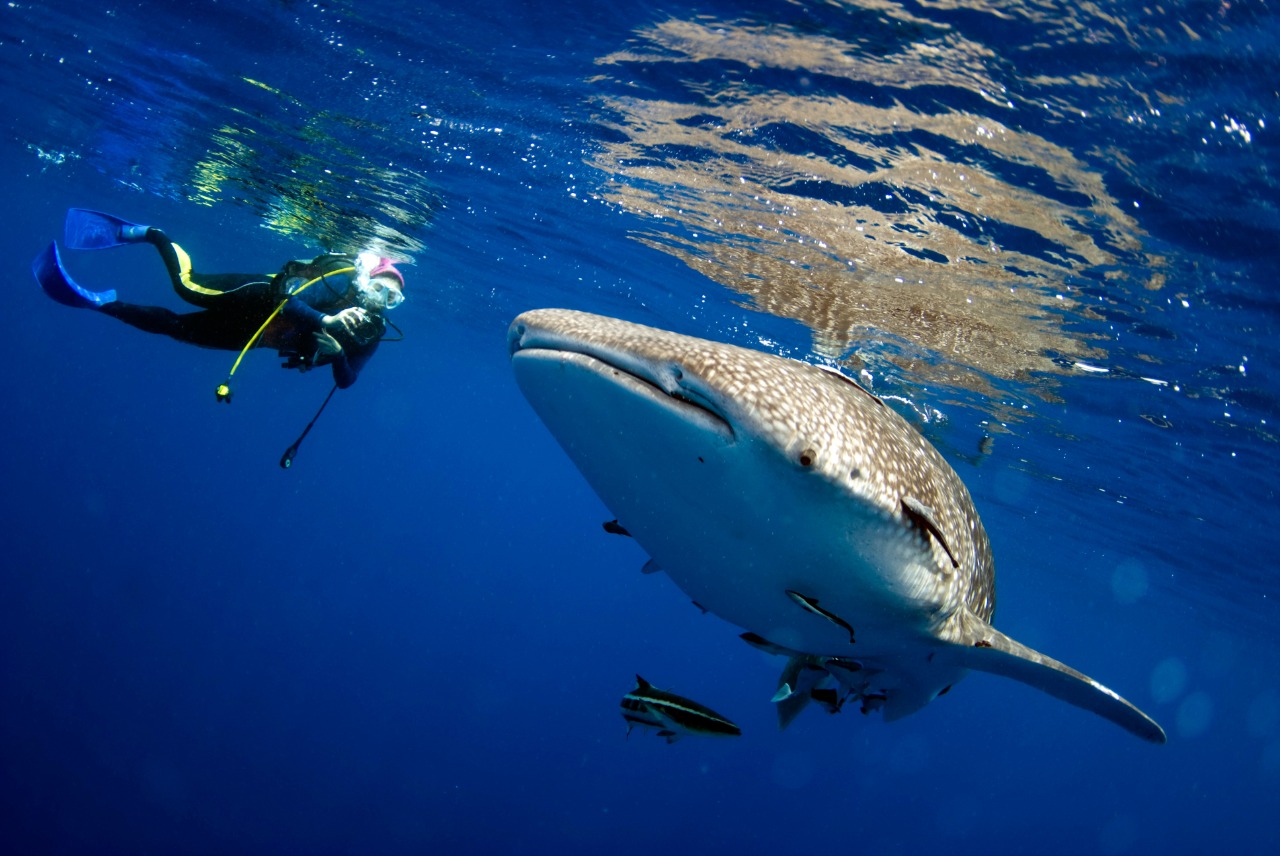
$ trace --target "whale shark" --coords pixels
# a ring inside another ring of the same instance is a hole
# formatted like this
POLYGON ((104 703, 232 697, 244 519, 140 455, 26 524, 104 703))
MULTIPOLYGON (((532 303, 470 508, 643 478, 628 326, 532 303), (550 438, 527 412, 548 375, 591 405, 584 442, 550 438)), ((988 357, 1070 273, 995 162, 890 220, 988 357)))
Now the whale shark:
POLYGON ((925 437, 877 396, 835 369, 571 309, 539 309, 521 314, 509 325, 508 346, 516 382, 534 410, 611 512, 662 572, 700 607, 743 629, 748 643, 790 659, 773 701, 787 704, 787 721, 801 707, 795 694, 807 691, 831 710, 850 697, 892 721, 919 710, 973 670, 1012 678, 1102 717, 1150 742, 1165 743, 1165 733, 1154 720, 1101 683, 995 630, 995 571, 991 544, 970 495, 959 476, 925 437))

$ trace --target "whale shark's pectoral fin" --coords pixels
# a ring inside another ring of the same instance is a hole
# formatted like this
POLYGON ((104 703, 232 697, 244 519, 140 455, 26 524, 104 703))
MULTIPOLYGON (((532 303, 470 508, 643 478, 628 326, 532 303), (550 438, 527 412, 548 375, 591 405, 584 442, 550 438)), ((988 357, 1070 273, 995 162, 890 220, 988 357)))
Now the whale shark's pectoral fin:
POLYGON ((903 496, 901 500, 901 507, 904 515, 911 524, 919 529, 927 541, 929 534, 933 537, 945 551, 950 559, 953 567, 958 568, 959 562, 947 541, 936 519, 936 515, 933 509, 911 496, 903 496))
POLYGON ((960 644, 965 645, 961 659, 965 668, 1005 676, 1037 688, 1059 699, 1108 719, 1131 733, 1151 742, 1162 744, 1167 740, 1164 730, 1153 720, 1136 707, 1113 691, 1085 675, 1004 635, 976 617, 966 614, 960 644))
POLYGON ((661 572, 662 568, 652 559, 648 559, 641 569, 642 574, 649 575, 661 572))
POLYGON ((784 680, 780 685, 774 696, 770 699, 772 703, 780 703, 789 699, 796 695, 795 688, 788 682, 784 680))
POLYGON ((775 702, 778 715, 778 726, 780 731, 785 730, 798 715, 808 706, 810 699, 809 693, 795 693, 787 698, 775 702))
POLYGON ((808 705, 815 691, 825 688, 831 677, 817 662, 816 658, 810 655, 795 655, 790 657, 779 679, 778 689, 771 701, 777 706, 779 729, 784 730, 808 705))

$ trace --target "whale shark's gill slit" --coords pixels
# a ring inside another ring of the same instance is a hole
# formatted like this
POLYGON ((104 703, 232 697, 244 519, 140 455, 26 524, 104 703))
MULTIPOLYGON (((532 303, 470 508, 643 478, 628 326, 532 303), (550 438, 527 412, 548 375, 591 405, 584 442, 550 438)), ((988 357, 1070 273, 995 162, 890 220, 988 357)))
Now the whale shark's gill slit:
POLYGON ((833 367, 819 364, 810 364, 831 376, 845 382, 872 399, 877 404, 881 406, 885 406, 883 400, 854 379, 833 367))
POLYGON ((901 508, 910 525, 916 528, 927 542, 930 535, 937 541, 947 554, 954 568, 960 568, 960 563, 949 545, 937 521, 933 510, 913 497, 905 496, 901 500, 901 508))

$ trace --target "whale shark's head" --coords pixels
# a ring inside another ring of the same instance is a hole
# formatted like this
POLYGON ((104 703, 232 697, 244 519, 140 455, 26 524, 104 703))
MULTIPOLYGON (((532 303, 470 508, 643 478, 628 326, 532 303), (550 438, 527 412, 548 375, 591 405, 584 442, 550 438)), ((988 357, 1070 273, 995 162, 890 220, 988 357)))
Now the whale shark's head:
MULTIPOLYGON (((964 485, 926 440, 882 401, 840 373, 765 353, 570 310, 537 310, 515 319, 508 334, 514 370, 522 390, 602 498, 674 579, 702 604, 751 630, 767 619, 763 605, 743 598, 721 611, 702 598, 717 599, 698 584, 703 572, 684 565, 735 562, 744 580, 753 565, 769 560, 757 536, 764 527, 778 534, 776 561, 795 563, 797 549, 815 565, 792 580, 792 590, 829 589, 825 598, 860 598, 861 623, 871 626, 888 610, 899 627, 905 611, 934 624, 963 606, 985 621, 994 609, 994 576, 989 543, 964 485), (749 543, 756 555, 735 555, 734 545, 749 543)), ((804 635, 811 646, 834 641, 839 629, 817 625, 804 635)), ((775 599, 773 611, 792 618, 789 604, 775 599)))

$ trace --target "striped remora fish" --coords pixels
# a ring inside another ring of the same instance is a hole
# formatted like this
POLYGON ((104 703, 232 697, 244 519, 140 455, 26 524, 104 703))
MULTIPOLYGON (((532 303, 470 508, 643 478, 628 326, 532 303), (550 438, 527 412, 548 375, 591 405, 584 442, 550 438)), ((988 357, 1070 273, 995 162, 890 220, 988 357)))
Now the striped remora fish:
POLYGON ((739 736, 741 732, 738 726, 725 717, 698 703, 678 695, 655 688, 640 676, 636 674, 636 687, 625 695, 621 702, 622 715, 628 724, 628 736, 635 725, 656 729, 659 736, 671 744, 684 735, 727 736, 739 736))

